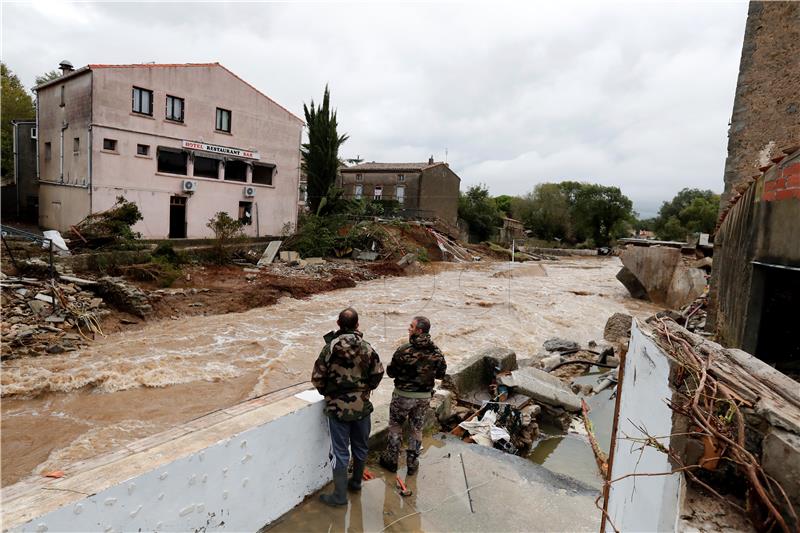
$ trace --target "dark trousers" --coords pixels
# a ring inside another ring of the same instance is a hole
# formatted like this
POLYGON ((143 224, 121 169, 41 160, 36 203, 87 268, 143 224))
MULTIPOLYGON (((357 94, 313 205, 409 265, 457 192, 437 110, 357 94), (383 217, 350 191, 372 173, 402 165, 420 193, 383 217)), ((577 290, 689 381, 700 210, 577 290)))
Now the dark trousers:
POLYGON ((368 441, 371 425, 370 414, 361 419, 354 421, 342 421, 328 416, 331 440, 331 450, 329 455, 333 469, 348 468, 351 448, 354 459, 360 461, 365 461, 368 453, 368 441))

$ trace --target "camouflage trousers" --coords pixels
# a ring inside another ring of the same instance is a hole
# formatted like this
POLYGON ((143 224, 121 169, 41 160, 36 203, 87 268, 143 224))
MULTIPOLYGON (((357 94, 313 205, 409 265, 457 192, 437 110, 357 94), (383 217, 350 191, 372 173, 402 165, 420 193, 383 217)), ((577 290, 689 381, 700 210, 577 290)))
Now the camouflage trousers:
POLYGON ((387 447, 383 454, 383 460, 396 465, 402 445, 402 431, 403 425, 408 419, 409 425, 409 436, 408 447, 406 451, 406 463, 408 467, 417 468, 421 446, 422 434, 426 413, 430 405, 430 398, 409 398, 394 396, 390 404, 390 415, 388 433, 388 442, 387 447))

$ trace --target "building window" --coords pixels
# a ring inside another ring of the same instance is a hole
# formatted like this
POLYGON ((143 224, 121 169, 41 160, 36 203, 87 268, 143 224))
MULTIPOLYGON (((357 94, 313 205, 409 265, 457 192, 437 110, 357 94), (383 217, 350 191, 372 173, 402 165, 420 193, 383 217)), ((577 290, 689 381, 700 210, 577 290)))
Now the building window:
POLYGON ((239 201, 239 205, 238 218, 239 222, 245 225, 252 225, 252 202, 239 201))
POLYGON ((403 174, 398 174, 398 182, 404 182, 405 180, 405 175, 403 174))
POLYGON ((219 175, 219 160, 195 155, 194 160, 194 177, 200 177, 218 179, 219 175))
POLYGON ((374 191, 373 200, 378 201, 382 200, 382 193, 383 191, 382 186, 375 186, 374 191))
POLYGON ((361 174, 356 174, 356 181, 358 182, 362 182, 363 180, 363 175, 361 174))
POLYGON ((117 149, 117 140, 113 139, 105 138, 103 140, 103 150, 110 151, 114 151, 114 153, 117 149))
POLYGON ((216 108, 216 130, 230 133, 231 129, 231 111, 220 108, 216 108))
POLYGON ((258 164, 254 164, 252 174, 252 184, 273 185, 273 176, 275 167, 271 165, 258 164))
POLYGON ((225 162, 224 180, 229 181, 246 182, 247 170, 247 163, 237 160, 231 160, 225 162))
POLYGON ((137 155, 144 156, 149 156, 149 154, 150 146, 148 145, 141 144, 137 144, 137 155))
POLYGON ((80 149, 80 138, 78 137, 74 137, 73 142, 73 155, 79 155, 80 149))
POLYGON ((398 186, 396 189, 396 199, 399 204, 404 204, 405 188, 404 186, 398 186))
POLYGON ((166 98, 166 119, 178 122, 184 122, 184 99, 178 97, 167 95, 166 98))
POLYGON ((153 112, 152 107, 153 92, 144 88, 133 87, 132 92, 132 112, 152 116, 153 112))
POLYGON ((46 142, 45 145, 45 160, 47 161, 51 160, 52 154, 52 147, 51 142, 46 142))
POLYGON ((60 89, 60 102, 59 106, 61 107, 65 106, 65 87, 63 84, 60 89))
POLYGON ((354 195, 355 199, 361 199, 363 195, 363 185, 359 184, 356 184, 354 190, 354 195))
POLYGON ((158 172, 181 175, 187 175, 187 166, 188 154, 178 149, 163 147, 158 147, 157 152, 157 168, 158 172))

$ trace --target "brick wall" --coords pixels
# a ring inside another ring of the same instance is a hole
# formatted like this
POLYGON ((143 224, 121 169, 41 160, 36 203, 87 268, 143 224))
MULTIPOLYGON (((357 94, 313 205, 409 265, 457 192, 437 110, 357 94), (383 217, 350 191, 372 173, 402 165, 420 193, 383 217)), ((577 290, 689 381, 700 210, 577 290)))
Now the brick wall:
POLYGON ((734 192, 735 186, 759 173, 759 168, 765 165, 786 146, 800 141, 800 2, 770 2, 754 1, 750 3, 743 45, 739 74, 729 132, 728 150, 724 175, 725 187, 720 204, 724 207, 734 192))

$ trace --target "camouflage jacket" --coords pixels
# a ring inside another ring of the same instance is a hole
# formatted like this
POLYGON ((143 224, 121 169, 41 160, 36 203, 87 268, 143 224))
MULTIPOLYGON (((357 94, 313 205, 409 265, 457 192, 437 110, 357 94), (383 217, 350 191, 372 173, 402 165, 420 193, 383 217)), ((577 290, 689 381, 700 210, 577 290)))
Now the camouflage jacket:
POLYGON ((369 400, 371 391, 379 385, 384 373, 384 369, 378 355, 368 342, 363 340, 361 332, 339 330, 321 351, 314 365, 312 375, 312 384, 326 399, 325 413, 329 416, 344 421, 359 420, 373 412, 373 406, 369 400))
POLYGON ((400 346, 395 352, 387 370, 387 376, 394 378, 395 389, 407 392, 432 392, 435 380, 444 378, 446 371, 446 364, 444 356, 437 346, 432 342, 429 334, 411 335, 409 343, 400 346))

